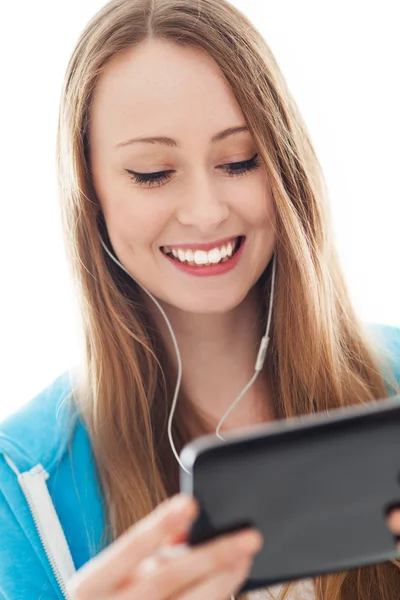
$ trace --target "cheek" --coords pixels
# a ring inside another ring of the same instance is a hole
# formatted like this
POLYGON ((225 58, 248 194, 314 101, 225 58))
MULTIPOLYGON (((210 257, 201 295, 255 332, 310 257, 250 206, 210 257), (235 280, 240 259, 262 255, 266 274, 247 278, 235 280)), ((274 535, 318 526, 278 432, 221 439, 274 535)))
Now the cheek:
POLYGON ((274 201, 266 175, 262 173, 259 178, 254 178, 251 185, 240 191, 243 193, 238 193, 234 201, 235 205, 235 211, 241 218, 245 222, 255 229, 269 229, 275 222, 275 206, 274 201))
POLYGON ((150 246, 161 245, 163 241, 162 235, 170 219, 170 214, 166 209, 160 208, 158 203, 146 198, 142 199, 135 198, 135 200, 123 198, 124 200, 116 201, 105 216, 110 235, 118 239, 119 244, 129 248, 131 251, 138 252, 142 249, 147 251, 150 246))

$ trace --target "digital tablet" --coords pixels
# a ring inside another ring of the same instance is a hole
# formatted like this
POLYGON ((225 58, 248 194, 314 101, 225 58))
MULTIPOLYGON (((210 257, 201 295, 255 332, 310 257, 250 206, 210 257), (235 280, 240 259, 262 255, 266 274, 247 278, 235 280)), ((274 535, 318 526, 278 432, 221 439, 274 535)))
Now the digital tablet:
POLYGON ((276 421, 223 433, 224 441, 213 435, 199 437, 184 447, 179 457, 189 473, 180 470, 180 491, 194 496, 200 505, 200 514, 190 529, 188 545, 196 545, 225 533, 251 526, 260 530, 264 539, 263 548, 255 558, 251 572, 240 592, 272 585, 391 560, 400 557, 396 547, 396 536, 389 530, 386 520, 387 512, 395 506, 400 506, 400 395, 354 407, 335 409, 327 412, 276 421))

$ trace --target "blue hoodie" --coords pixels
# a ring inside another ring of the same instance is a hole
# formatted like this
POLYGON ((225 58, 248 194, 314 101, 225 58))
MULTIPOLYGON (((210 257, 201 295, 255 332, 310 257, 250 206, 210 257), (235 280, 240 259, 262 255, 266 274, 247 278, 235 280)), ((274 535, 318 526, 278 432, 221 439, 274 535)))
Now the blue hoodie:
MULTIPOLYGON (((69 410, 68 396, 71 392, 70 373, 66 372, 23 407, 0 425, 0 600, 51 600, 67 598, 66 583, 73 573, 102 549, 102 536, 105 531, 104 502, 88 434, 78 415, 69 410)), ((388 358, 400 384, 400 329, 387 326, 370 325, 374 343, 380 348, 384 359, 388 358)), ((388 381, 388 396, 394 393, 388 381)))

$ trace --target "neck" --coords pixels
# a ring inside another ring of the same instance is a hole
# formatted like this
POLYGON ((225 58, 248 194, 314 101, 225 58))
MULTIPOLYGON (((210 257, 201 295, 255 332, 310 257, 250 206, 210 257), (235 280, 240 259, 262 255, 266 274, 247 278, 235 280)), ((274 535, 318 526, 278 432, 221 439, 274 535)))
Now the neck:
MULTIPOLYGON (((176 337, 182 360, 182 378, 181 389, 210 424, 210 429, 214 431, 225 413, 254 374, 255 363, 261 338, 264 334, 260 312, 261 298, 259 289, 254 287, 241 304, 231 311, 223 314, 200 314, 186 313, 168 305, 162 305, 170 321, 176 337)), ((270 390, 265 369, 259 375, 255 383, 241 400, 223 424, 222 431, 271 420, 270 390)), ((171 337, 164 320, 155 306, 152 310, 153 317, 162 336, 169 355, 176 372, 177 362, 171 337)))

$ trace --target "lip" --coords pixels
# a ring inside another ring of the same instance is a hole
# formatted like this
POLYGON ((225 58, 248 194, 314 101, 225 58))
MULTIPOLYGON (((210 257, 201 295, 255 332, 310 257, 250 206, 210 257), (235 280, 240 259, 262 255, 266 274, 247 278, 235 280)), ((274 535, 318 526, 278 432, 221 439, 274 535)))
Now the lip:
POLYGON ((163 253, 162 254, 170 263, 178 269, 190 275, 201 277, 205 277, 221 275, 227 273, 236 267, 243 253, 246 242, 246 240, 243 235, 243 239, 239 248, 232 258, 225 262, 207 266, 203 266, 201 267, 188 265, 180 262, 163 253))
POLYGON ((206 251, 215 248, 219 247, 226 244, 231 241, 235 241, 239 237, 245 237, 242 233, 237 235, 228 237, 211 242, 199 243, 165 244, 159 248, 166 247, 185 250, 186 249, 198 250, 202 250, 206 251))

